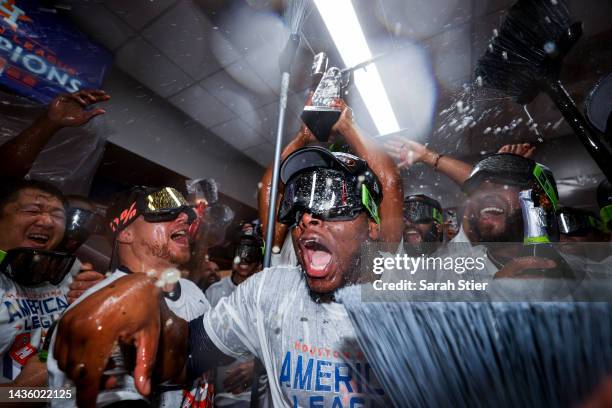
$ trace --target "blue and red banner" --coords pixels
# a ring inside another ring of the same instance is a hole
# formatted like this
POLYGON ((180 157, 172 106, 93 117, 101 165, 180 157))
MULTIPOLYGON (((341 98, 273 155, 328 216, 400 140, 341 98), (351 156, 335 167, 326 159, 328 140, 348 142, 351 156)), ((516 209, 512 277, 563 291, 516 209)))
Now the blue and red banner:
POLYGON ((75 28, 66 20, 57 14, 41 8, 37 0, 0 0, 0 85, 15 93, 46 104, 57 95, 63 93, 70 93, 85 88, 100 88, 104 78, 112 63, 112 54, 101 46, 89 40, 87 36, 75 28))

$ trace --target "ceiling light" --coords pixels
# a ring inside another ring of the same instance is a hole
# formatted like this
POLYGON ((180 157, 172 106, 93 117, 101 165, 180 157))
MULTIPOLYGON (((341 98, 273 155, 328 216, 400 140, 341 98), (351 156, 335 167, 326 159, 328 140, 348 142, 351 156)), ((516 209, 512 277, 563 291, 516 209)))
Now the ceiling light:
MULTIPOLYGON (((373 58, 353 7, 351 0, 313 0, 335 44, 346 67, 352 67, 373 58)), ((380 135, 396 132, 400 129, 392 107, 375 64, 371 64, 364 69, 360 69, 354 72, 354 82, 370 115, 380 135)))

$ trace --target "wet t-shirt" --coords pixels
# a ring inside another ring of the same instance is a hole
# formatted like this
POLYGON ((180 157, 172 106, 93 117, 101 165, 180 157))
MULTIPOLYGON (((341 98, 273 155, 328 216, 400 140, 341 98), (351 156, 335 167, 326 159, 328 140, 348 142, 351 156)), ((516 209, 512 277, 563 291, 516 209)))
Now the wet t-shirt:
MULTIPOLYGON (((166 303, 171 311, 179 317, 187 321, 191 320, 205 313, 210 307, 201 290, 192 282, 181 278, 178 283, 180 287, 179 296, 175 299, 166 298, 166 303)), ((197 388, 189 390, 182 390, 178 389, 164 392, 154 398, 155 405, 161 407, 178 408, 183 406, 186 401, 191 405, 205 408, 211 406, 209 402, 211 391, 205 378, 196 380, 197 388)), ((101 407, 120 401, 145 399, 136 389, 133 378, 130 374, 120 377, 121 386, 108 390, 104 390, 99 393, 96 406, 101 407)), ((74 385, 59 368, 53 353, 57 331, 53 332, 49 351, 47 365, 49 376, 49 386, 56 389, 74 385)), ((90 288, 69 307, 74 307, 86 298, 102 288, 127 275, 123 270, 117 270, 109 276, 90 288)), ((69 408, 76 407, 76 399, 55 399, 51 400, 51 407, 69 408)))
POLYGON ((0 383, 10 382, 18 376, 22 368, 30 358, 36 358, 50 325, 69 307, 66 295, 69 290, 68 286, 72 281, 72 277, 69 273, 58 286, 46 283, 32 287, 26 287, 16 283, 6 275, 0 273, 0 383))
POLYGON ((384 393, 375 377, 372 369, 356 342, 354 330, 344 306, 335 302, 323 303, 313 300, 300 267, 284 265, 266 269, 243 282, 230 296, 221 299, 217 305, 203 317, 206 331, 217 347, 227 355, 237 358, 252 354, 262 360, 268 374, 273 406, 278 407, 384 407, 389 405, 384 399, 384 393))

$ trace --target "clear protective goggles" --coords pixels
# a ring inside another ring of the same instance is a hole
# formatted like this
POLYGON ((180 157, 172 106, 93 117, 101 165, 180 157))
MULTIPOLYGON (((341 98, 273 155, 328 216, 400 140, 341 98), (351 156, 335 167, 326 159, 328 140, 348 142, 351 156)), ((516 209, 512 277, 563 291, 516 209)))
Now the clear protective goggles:
POLYGON ((302 215, 307 212, 322 220, 331 221, 341 221, 354 220, 361 212, 367 212, 378 224, 380 220, 377 206, 366 185, 358 180, 358 177, 336 170, 319 168, 312 171, 302 173, 296 176, 287 183, 280 205, 278 219, 281 223, 293 226, 297 224, 302 215))
POLYGON ((87 240, 90 235, 99 234, 103 233, 103 218, 98 214, 89 210, 77 208, 68 208, 66 216, 67 221, 63 240, 59 247, 70 252, 77 249, 81 244, 87 240))
POLYGON ((235 252, 235 258, 240 259, 240 261, 248 264, 261 262, 263 258, 263 254, 262 247, 257 245, 255 241, 241 241, 237 248, 235 252))
POLYGON ((14 281, 26 287, 34 286, 47 282, 57 286, 65 277, 72 267, 76 258, 75 256, 66 252, 41 250, 32 248, 16 248, 7 251, 0 254, 3 258, 0 264, 0 271, 11 278, 14 281))
POLYGON ((404 203, 403 212, 405 221, 415 224, 436 222, 442 225, 443 221, 443 217, 440 210, 422 201, 411 201, 404 203))
POLYGON ((592 216, 585 214, 579 214, 560 211, 557 215, 558 224, 560 233, 568 235, 585 235, 589 233, 589 231, 596 230, 603 230, 603 226, 600 221, 592 216))

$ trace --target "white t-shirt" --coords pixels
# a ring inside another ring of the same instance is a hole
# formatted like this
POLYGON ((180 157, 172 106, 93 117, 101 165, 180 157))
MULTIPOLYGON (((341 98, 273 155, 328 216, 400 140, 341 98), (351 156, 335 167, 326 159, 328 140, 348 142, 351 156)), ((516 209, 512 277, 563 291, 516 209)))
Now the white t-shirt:
POLYGON ((57 286, 47 283, 33 287, 25 287, 16 283, 4 274, 0 272, 0 294, 1 298, 0 311, 0 383, 6 383, 15 379, 29 358, 38 358, 37 354, 42 345, 48 329, 54 321, 58 319, 62 312, 68 308, 67 294, 69 285, 72 281, 72 275, 68 273, 61 283, 57 286))
POLYGON ((224 298, 203 317, 205 330, 216 346, 227 355, 238 358, 253 354, 262 361, 268 374, 273 407, 357 407, 388 406, 383 399, 384 393, 374 376, 373 371, 356 342, 354 330, 344 306, 336 302, 324 303, 314 301, 299 266, 278 265, 256 274, 238 286, 230 296, 224 298))
MULTIPOLYGON (((210 305, 200 289, 193 282, 180 278, 179 282, 180 288, 180 297, 174 301, 166 297, 166 302, 170 310, 179 317, 188 321, 200 316, 210 309, 210 305)), ((145 399, 136 389, 132 376, 123 376, 124 385, 120 388, 101 391, 97 399, 97 406, 102 407, 111 403, 123 400, 132 400, 145 399)), ((53 355, 53 351, 57 330, 52 335, 48 356, 47 365, 49 376, 49 386, 55 388, 72 386, 72 383, 59 368, 53 355)), ((109 276, 89 289, 70 306, 71 308, 96 291, 127 275, 127 273, 120 270, 117 270, 109 276)), ((159 399, 159 406, 172 407, 179 407, 183 398, 183 390, 164 392, 159 399)), ((52 407, 76 407, 76 399, 66 400, 54 399, 50 402, 52 407)))
MULTIPOLYGON (((250 387, 240 394, 234 394, 225 390, 223 383, 227 377, 225 374, 228 370, 237 366, 247 360, 252 360, 252 356, 241 361, 235 361, 228 365, 216 367, 215 382, 214 380, 215 390, 214 402, 216 407, 235 407, 248 406, 251 399, 251 391, 250 387)), ((210 303, 212 308, 223 298, 232 294, 237 286, 232 282, 231 276, 227 276, 209 287, 205 294, 210 303)), ((266 375, 262 375, 259 380, 259 394, 261 395, 259 403, 260 408, 265 408, 268 404, 266 396, 266 391, 268 379, 266 375)))

